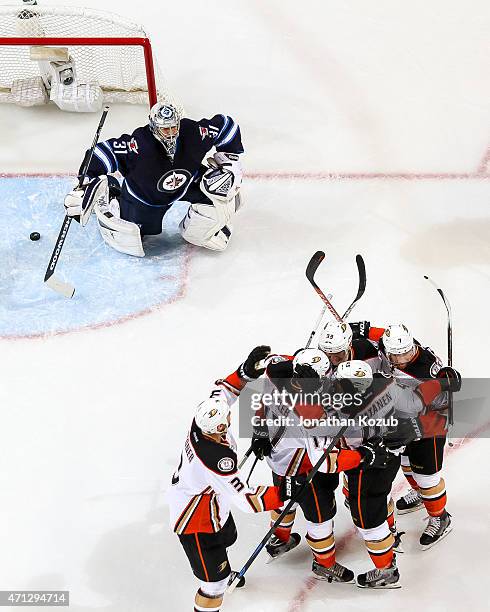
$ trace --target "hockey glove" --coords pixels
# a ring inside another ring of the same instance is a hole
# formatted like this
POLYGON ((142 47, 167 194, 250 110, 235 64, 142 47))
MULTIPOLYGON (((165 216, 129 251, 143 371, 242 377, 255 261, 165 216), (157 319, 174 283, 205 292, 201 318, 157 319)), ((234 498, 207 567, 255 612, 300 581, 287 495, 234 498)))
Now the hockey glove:
POLYGON ((370 325, 370 321, 361 321, 359 322, 349 323, 353 333, 353 339, 369 338, 370 325))
POLYGON ((239 374, 242 378, 255 379, 259 378, 265 371, 265 364, 262 362, 267 358, 271 351, 271 347, 266 345, 260 345, 253 349, 243 364, 239 368, 239 374))
POLYGON ((287 476, 282 477, 280 482, 279 489, 279 495, 282 501, 287 501, 293 498, 296 498, 300 489, 305 484, 307 476, 305 475, 287 476))
POLYGON ((293 378, 291 382, 293 387, 304 393, 315 393, 320 389, 322 382, 318 373, 308 364, 298 364, 295 369, 293 378))
POLYGON ((382 442, 372 442, 368 441, 356 449, 362 455, 362 467, 365 469, 382 469, 386 467, 388 458, 388 451, 382 442))
POLYGON ((266 432, 261 432, 258 434, 254 433, 251 445, 252 451, 258 459, 262 460, 266 457, 270 456, 272 451, 272 445, 268 436, 266 432))
POLYGON ((82 186, 74 189, 65 197, 64 204, 66 215, 73 218, 83 226, 87 224, 96 202, 104 203, 108 202, 108 181, 107 176, 103 176, 95 177, 91 179, 86 178, 82 186))
POLYGON ((462 384, 461 374, 456 370, 450 366, 446 366, 441 368, 437 374, 437 378, 440 379, 441 387, 442 391, 460 392, 462 384))

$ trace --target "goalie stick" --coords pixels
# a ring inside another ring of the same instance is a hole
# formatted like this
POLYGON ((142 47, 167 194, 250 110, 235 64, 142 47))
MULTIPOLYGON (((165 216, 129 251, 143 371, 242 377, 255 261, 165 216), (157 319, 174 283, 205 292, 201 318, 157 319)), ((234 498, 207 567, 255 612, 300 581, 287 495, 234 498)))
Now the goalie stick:
MULTIPOLYGON (((70 284, 57 279, 54 274, 61 252, 73 218, 66 215, 54 247, 44 278, 44 283, 62 295, 68 298, 72 298, 75 292, 75 288, 70 284)), ((105 106, 102 113, 92 144, 88 153, 85 157, 83 168, 78 178, 78 184, 76 188, 80 188, 83 184, 91 160, 107 115, 109 110, 109 106, 105 106)))
MULTIPOLYGON (((452 347, 452 316, 450 304, 442 289, 428 276, 424 274, 424 278, 432 284, 441 297, 445 306, 447 313, 447 350, 448 366, 452 367, 453 362, 452 347)), ((453 396, 451 391, 448 391, 448 420, 449 426, 454 426, 454 413, 453 396)), ((452 446, 451 442, 448 443, 452 446)))

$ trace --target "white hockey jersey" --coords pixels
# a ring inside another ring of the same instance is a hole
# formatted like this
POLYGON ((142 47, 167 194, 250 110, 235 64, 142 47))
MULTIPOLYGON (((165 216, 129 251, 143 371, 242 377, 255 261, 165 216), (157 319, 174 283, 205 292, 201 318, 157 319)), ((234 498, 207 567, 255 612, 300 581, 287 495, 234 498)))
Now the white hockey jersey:
MULTIPOLYGON (((258 512, 280 508, 283 503, 280 498, 278 488, 273 486, 263 486, 249 487, 237 467, 236 443, 229 429, 223 442, 217 442, 202 432, 193 421, 186 439, 178 468, 173 476, 171 486, 167 493, 167 499, 170 509, 170 521, 172 529, 178 534, 201 533, 215 533, 223 527, 229 516, 232 504, 247 512, 258 512)), ((246 381, 239 377, 239 373, 235 372, 223 380, 217 381, 211 393, 211 397, 225 400, 230 406, 235 402, 246 381)))

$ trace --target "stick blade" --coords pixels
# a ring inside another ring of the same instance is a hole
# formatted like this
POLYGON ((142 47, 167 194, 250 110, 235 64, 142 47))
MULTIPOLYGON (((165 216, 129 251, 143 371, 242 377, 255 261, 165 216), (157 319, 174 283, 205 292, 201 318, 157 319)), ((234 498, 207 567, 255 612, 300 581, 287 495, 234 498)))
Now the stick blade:
POLYGON ((322 251, 317 251, 311 258, 307 266, 306 271, 306 276, 310 283, 312 282, 317 269, 325 257, 325 253, 322 251))
POLYGON ((366 287, 367 278, 366 273, 365 263, 362 255, 358 254, 356 256, 356 263, 358 268, 359 278, 359 282, 358 297, 360 297, 364 294, 366 287))
POLYGON ((73 286, 58 279, 53 275, 44 281, 46 285, 47 285, 53 290, 67 298, 72 299, 75 292, 75 288, 73 286))

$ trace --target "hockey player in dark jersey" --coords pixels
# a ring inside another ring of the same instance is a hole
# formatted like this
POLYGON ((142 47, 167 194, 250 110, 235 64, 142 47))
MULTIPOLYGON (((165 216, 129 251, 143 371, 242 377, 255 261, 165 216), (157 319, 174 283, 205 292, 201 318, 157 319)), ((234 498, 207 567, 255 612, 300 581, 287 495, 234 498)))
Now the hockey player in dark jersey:
POLYGON ((190 203, 187 213, 180 223, 179 230, 186 241, 209 249, 221 251, 225 249, 231 236, 233 216, 240 205, 239 191, 243 175, 240 159, 243 149, 239 126, 230 116, 219 115, 197 121, 182 116, 182 111, 174 104, 159 102, 151 108, 148 124, 118 138, 111 138, 97 144, 87 172, 87 182, 67 195, 65 199, 65 213, 85 225, 94 209, 101 234, 105 242, 118 251, 140 257, 144 256, 142 238, 147 235, 161 234, 163 216, 176 201, 183 200, 190 203), (207 166, 202 163, 213 148, 215 154, 207 160, 207 166), (122 176, 122 183, 113 174, 117 172, 122 176))
MULTIPOLYGON (((422 439, 411 442, 402 457, 402 469, 411 487, 408 493, 398 500, 396 504, 399 514, 415 511, 425 507, 429 516, 429 521, 426 528, 420 538, 420 543, 423 549, 429 548, 448 534, 452 530, 450 514, 446 510, 446 489, 442 471, 444 449, 446 441, 445 428, 446 418, 436 410, 446 408, 447 398, 440 395, 427 414, 420 417, 425 426, 426 433, 422 439)), ((422 346, 413 336, 406 326, 402 324, 390 325, 386 328, 371 327, 368 321, 352 324, 355 333, 379 342, 379 348, 388 358, 393 368, 394 374, 401 382, 416 387, 421 381, 434 379, 440 375, 442 362, 430 348, 422 346)))

